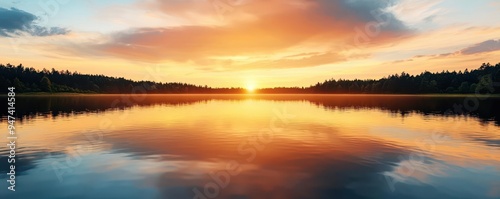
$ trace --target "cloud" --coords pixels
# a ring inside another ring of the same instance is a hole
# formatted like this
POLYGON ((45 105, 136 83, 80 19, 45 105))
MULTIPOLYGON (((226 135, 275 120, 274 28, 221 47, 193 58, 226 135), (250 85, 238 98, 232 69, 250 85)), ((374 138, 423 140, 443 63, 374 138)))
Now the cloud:
MULTIPOLYGON (((235 70, 248 69, 261 69, 270 68, 274 69, 291 68, 299 68, 319 66, 326 64, 339 63, 337 62, 345 61, 350 57, 333 52, 327 52, 323 53, 312 53, 308 55, 300 56, 302 55, 296 55, 288 56, 288 58, 283 58, 272 60, 269 59, 267 60, 258 61, 246 64, 236 64, 227 66, 222 68, 223 71, 235 70)), ((205 70, 214 71, 214 69, 209 68, 205 68, 205 70)), ((215 70, 221 71, 221 69, 217 69, 215 70)))
MULTIPOLYGON (((128 60, 151 62, 161 62, 166 61, 200 63, 213 63, 213 61, 220 61, 220 57, 243 56, 252 58, 270 55, 282 55, 283 61, 275 57, 266 60, 256 59, 250 62, 231 64, 239 69, 251 69, 267 67, 271 68, 285 68, 308 67, 337 62, 346 60, 348 57, 339 56, 340 51, 396 42, 402 38, 412 34, 412 30, 407 27, 391 13, 384 10, 395 2, 393 1, 359 0, 346 0, 334 1, 320 0, 316 1, 302 0, 251 0, 244 1, 240 0, 238 4, 231 4, 232 10, 223 13, 225 18, 223 23, 213 24, 200 24, 170 27, 138 28, 117 32, 109 35, 109 39, 98 44, 92 43, 77 46, 79 52, 116 57, 128 60), (289 59, 285 57, 295 53, 289 49, 306 49, 299 53, 319 52, 321 54, 298 60, 289 59), (356 34, 362 34, 363 42, 356 41, 356 34), (327 46, 323 49, 317 49, 317 46, 327 46)), ((183 18, 186 14, 202 16, 217 16, 217 10, 208 2, 167 0, 169 1, 148 1, 146 5, 168 15, 183 18)))
POLYGON ((343 0, 336 1, 326 0, 320 0, 318 4, 321 11, 328 15, 332 16, 334 20, 335 19, 345 19, 345 16, 349 16, 351 18, 356 22, 367 23, 375 22, 382 23, 380 27, 382 32, 386 31, 401 32, 406 32, 410 29, 392 13, 387 11, 386 9, 394 5, 397 2, 393 0, 343 0))
POLYGON ((496 40, 492 39, 479 43, 475 44, 463 49, 458 51, 438 54, 424 55, 418 55, 411 57, 413 58, 402 60, 397 60, 390 63, 400 63, 413 61, 416 59, 427 59, 425 60, 434 59, 441 59, 445 58, 456 57, 464 55, 471 55, 491 52, 498 51, 500 51, 500 40, 496 40))
POLYGON ((488 40, 474 45, 466 48, 460 51, 463 54, 469 55, 470 54, 482 53, 487 52, 496 51, 500 50, 500 40, 488 40))
POLYGON ((442 0, 422 0, 418 1, 408 0, 399 0, 398 3, 391 6, 387 9, 390 11, 409 26, 415 26, 422 25, 422 23, 429 23, 438 18, 449 11, 438 6, 444 1, 442 0))
POLYGON ((60 35, 65 34, 69 32, 67 29, 58 27, 44 27, 36 25, 35 23, 38 18, 34 15, 25 11, 14 8, 7 9, 0 7, 0 36, 6 37, 10 37, 20 35, 24 33, 34 36, 43 36, 60 35))

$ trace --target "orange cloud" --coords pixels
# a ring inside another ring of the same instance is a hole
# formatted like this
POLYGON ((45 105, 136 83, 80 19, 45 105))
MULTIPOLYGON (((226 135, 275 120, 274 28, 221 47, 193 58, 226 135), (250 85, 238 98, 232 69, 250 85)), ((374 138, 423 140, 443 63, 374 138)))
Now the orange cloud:
POLYGON ((392 62, 395 63, 401 63, 406 62, 413 61, 416 59, 438 59, 454 57, 463 57, 467 55, 482 54, 491 52, 500 51, 500 40, 489 40, 476 44, 475 44, 461 50, 454 52, 446 53, 431 55, 419 55, 415 56, 412 58, 404 60, 399 60, 392 62))
POLYGON ((104 43, 78 46, 78 50, 100 55, 116 57, 128 60, 148 62, 158 62, 167 61, 195 63, 199 67, 208 67, 202 65, 211 64, 226 69, 287 68, 308 67, 348 60, 351 56, 344 56, 342 51, 389 43, 400 40, 403 36, 411 35, 412 31, 390 13, 384 12, 385 8, 392 4, 388 1, 378 1, 369 3, 345 1, 270 0, 271 1, 254 0, 252 1, 239 1, 238 6, 226 4, 235 10, 224 12, 216 12, 218 8, 211 8, 209 1, 205 4, 193 1, 148 1, 144 6, 153 7, 169 15, 180 17, 184 17, 188 12, 190 16, 199 16, 223 14, 226 19, 223 24, 211 25, 198 25, 157 28, 139 28, 115 33, 104 43), (308 46, 318 46, 325 45, 325 49, 303 49, 302 53, 317 53, 307 57, 297 59, 285 58, 296 53, 290 50, 308 46), (250 58, 244 62, 221 58, 219 57, 245 56, 250 58), (269 55, 276 55, 272 58, 261 58, 269 55), (208 8, 215 9, 210 12, 208 8))

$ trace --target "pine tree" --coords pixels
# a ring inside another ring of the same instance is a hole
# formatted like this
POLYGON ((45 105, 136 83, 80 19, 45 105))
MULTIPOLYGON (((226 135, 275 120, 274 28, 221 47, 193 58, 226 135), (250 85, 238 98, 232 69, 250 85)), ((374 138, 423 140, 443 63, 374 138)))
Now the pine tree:
POLYGON ((51 82, 47 76, 45 76, 41 79, 40 84, 41 90, 45 92, 52 92, 52 87, 51 82))

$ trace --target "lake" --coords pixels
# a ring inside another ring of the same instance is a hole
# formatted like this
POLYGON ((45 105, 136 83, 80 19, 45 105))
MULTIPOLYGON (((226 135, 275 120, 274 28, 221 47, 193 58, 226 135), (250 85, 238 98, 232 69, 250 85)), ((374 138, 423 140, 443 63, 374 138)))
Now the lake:
MULTIPOLYGON (((8 191, 7 175, 1 175, 0 198, 59 198, 88 199, 115 198, 172 199, 213 198, 227 199, 356 198, 437 198, 472 198, 477 199, 500 198, 500 97, 486 96, 301 95, 78 95, 56 96, 18 96, 16 101, 17 119, 15 125, 17 133, 16 192, 8 191)), ((9 153, 2 143, 0 166, 1 173, 9 173, 7 159, 9 153)), ((7 133, 7 122, 3 117, 0 126, 7 133)), ((1 104, 1 109, 6 110, 6 104, 1 104)), ((5 118, 5 111, 0 114, 5 118)))

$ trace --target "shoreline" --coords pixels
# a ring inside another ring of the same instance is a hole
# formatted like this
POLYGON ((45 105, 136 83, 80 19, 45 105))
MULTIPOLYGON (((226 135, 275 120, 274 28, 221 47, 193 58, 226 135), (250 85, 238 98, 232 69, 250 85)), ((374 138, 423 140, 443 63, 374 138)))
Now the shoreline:
MULTIPOLYGON (((424 96, 433 97, 463 97, 476 96, 477 94, 452 94, 444 93, 414 94, 373 94, 365 93, 351 94, 347 93, 343 94, 339 93, 160 93, 142 94, 120 93, 16 93, 16 96, 24 97, 29 96, 92 96, 105 96, 128 95, 146 95, 150 96, 169 95, 175 95, 179 96, 184 95, 184 96, 193 95, 201 96, 202 95, 225 95, 254 96, 277 95, 298 95, 311 96, 315 95, 319 96, 323 95, 324 96, 419 96, 426 97, 424 96)), ((489 94, 489 97, 500 97, 500 94, 489 94)), ((7 96, 7 94, 0 94, 0 96, 7 96)), ((485 94, 478 94, 480 95, 487 95, 485 94)))

